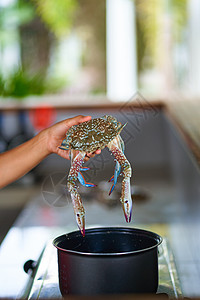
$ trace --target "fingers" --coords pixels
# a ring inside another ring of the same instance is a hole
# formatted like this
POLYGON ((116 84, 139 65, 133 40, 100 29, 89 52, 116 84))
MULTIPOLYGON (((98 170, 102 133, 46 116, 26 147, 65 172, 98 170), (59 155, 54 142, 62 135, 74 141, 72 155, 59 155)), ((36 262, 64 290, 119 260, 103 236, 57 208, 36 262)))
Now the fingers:
MULTIPOLYGON (((101 153, 101 151, 99 148, 98 150, 92 153, 87 153, 84 159, 85 162, 89 161, 89 159, 95 157, 95 155, 97 155, 101 153)), ((69 153, 70 152, 65 150, 59 149, 58 150, 57 154, 64 158, 69 160, 70 158, 69 153)), ((74 156, 74 157, 80 152, 78 151, 79 150, 75 151, 74 156)))
POLYGON ((65 120, 65 124, 67 128, 67 130, 74 125, 77 125, 84 122, 91 120, 91 116, 87 116, 79 115, 78 116, 65 120))
POLYGON ((87 153, 84 159, 84 161, 87 161, 91 158, 95 157, 95 155, 97 155, 101 153, 101 149, 96 150, 95 152, 91 153, 87 153))
POLYGON ((94 152, 96 154, 100 154, 101 153, 101 149, 99 149, 94 152))
MULTIPOLYGON (((56 124, 59 124, 59 132, 56 134, 57 138, 59 134, 59 146, 66 134, 66 131, 68 131, 70 127, 80 124, 87 121, 91 120, 91 116, 87 116, 79 115, 78 116, 64 120, 56 124), (64 128, 63 126, 64 124, 64 128)), ((84 159, 84 161, 88 161, 89 159, 94 157, 96 155, 101 153, 101 150, 99 149, 92 153, 87 153, 84 159)), ((57 150, 57 152, 56 153, 65 158, 69 159, 69 154, 65 153, 68 152, 68 151, 56 148, 57 150)), ((79 153, 78 149, 76 154, 75 152, 75 156, 79 153)))
POLYGON ((70 158, 69 151, 64 150, 60 149, 58 149, 57 152, 57 154, 63 158, 68 159, 66 160, 70 160, 70 158))

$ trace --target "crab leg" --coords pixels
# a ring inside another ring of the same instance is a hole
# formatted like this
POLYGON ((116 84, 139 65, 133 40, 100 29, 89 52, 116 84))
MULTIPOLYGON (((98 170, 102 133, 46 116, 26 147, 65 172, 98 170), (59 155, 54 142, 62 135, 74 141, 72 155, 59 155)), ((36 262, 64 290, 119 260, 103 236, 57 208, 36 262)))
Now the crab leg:
POLYGON ((78 175, 82 166, 83 161, 86 154, 85 152, 79 152, 77 156, 73 159, 73 161, 68 177, 68 184, 67 184, 69 192, 70 192, 73 206, 77 224, 83 236, 85 236, 85 210, 82 203, 80 195, 77 190, 76 182, 78 178, 78 175))
POLYGON ((113 186, 112 184, 111 188, 109 192, 109 195, 112 193, 117 182, 117 179, 121 171, 121 169, 120 165, 118 161, 116 161, 115 169, 114 171, 114 175, 110 178, 109 182, 112 182, 113 180, 113 186))
MULTIPOLYGON (((115 169, 114 171, 114 175, 110 178, 109 182, 114 182, 109 192, 109 196, 111 194, 114 189, 115 186, 117 182, 118 176, 120 175, 121 171, 121 167, 118 161, 116 161, 115 169)), ((120 135, 119 135, 117 139, 116 139, 118 146, 118 147, 124 154, 124 147, 125 149, 124 143, 120 135)))
MULTIPOLYGON (((81 184, 82 185, 88 187, 96 187, 96 185, 92 183, 87 183, 82 173, 80 172, 86 171, 90 169, 89 167, 84 167, 82 165, 78 174, 78 179, 81 184)), ((72 150, 70 151, 71 165, 72 165, 74 160, 74 156, 75 152, 72 150)))
POLYGON ((130 178, 132 174, 132 172, 130 164, 124 154, 122 150, 118 146, 118 142, 117 138, 108 144, 109 151, 110 150, 111 151, 116 159, 120 165, 122 169, 123 178, 122 183, 122 189, 121 196, 120 200, 122 204, 125 217, 127 222, 131 222, 132 204, 131 194, 130 185, 130 178))

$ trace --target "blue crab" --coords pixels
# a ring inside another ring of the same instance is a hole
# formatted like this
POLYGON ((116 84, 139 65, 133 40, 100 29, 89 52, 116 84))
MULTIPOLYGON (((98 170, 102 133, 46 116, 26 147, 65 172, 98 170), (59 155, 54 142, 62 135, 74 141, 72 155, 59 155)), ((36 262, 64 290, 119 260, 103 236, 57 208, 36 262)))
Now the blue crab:
POLYGON ((86 182, 81 172, 89 169, 82 167, 83 161, 86 154, 93 152, 99 149, 103 149, 107 146, 108 148, 113 154, 116 160, 114 174, 109 181, 113 183, 109 193, 111 194, 117 182, 117 179, 120 174, 122 168, 122 175, 123 175, 121 196, 120 201, 121 201, 125 217, 127 222, 131 221, 132 203, 130 187, 130 178, 132 173, 131 166, 124 154, 124 143, 120 135, 120 133, 126 124, 122 125, 117 119, 106 114, 105 116, 87 121, 78 125, 72 126, 67 132, 66 137, 62 142, 60 148, 64 150, 71 150, 71 166, 68 178, 68 189, 71 195, 73 205, 77 224, 83 236, 85 235, 85 210, 82 203, 80 195, 78 192, 76 183, 77 178, 81 184, 88 187, 94 187, 94 184, 86 182), (75 157, 78 149, 79 152, 75 157))

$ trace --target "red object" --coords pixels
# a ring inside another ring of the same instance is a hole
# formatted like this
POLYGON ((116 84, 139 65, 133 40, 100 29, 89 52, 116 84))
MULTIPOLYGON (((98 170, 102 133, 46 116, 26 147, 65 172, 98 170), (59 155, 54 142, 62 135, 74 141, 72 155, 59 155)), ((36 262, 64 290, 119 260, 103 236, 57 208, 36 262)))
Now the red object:
POLYGON ((30 118, 35 130, 38 131, 39 131, 48 127, 52 125, 54 122, 56 118, 56 112, 55 108, 46 105, 42 105, 42 106, 36 108, 30 112, 30 118))

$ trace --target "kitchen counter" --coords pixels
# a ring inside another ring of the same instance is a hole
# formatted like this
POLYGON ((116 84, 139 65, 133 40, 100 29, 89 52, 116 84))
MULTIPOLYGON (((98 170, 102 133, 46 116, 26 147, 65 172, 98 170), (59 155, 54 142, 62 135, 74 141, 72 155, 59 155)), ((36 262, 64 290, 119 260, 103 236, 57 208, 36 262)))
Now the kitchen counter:
POLYGON ((23 186, 23 187, 19 184, 13 184, 6 188, 0 190, 0 219, 1 223, 0 230, 0 244, 11 226, 12 226, 15 220, 22 210, 30 200, 31 197, 39 192, 38 188, 35 186, 27 185, 29 186, 23 186))
MULTIPOLYGON (((69 203, 67 209, 62 207, 56 209, 47 205, 39 194, 37 197, 33 197, 14 225, 10 230, 5 240, 0 248, 0 297, 12 298, 14 299, 24 297, 29 294, 31 288, 32 282, 30 275, 26 274, 23 269, 24 263, 30 259, 37 261, 46 245, 52 249, 50 250, 56 252, 52 245, 52 239, 65 233, 77 230, 74 220, 72 205, 69 203)), ((194 227, 194 224, 175 223, 165 224, 158 223, 152 224, 139 224, 134 222, 128 226, 150 230, 159 234, 167 240, 173 251, 175 259, 175 263, 178 268, 178 280, 181 284, 181 295, 193 297, 200 295, 199 278, 199 274, 198 270, 200 263, 198 255, 200 244, 196 238, 199 233, 200 227, 198 223, 194 227)), ((108 226, 126 226, 121 214, 121 207, 113 209, 113 212, 106 210, 101 204, 95 203, 88 203, 86 205, 87 217, 87 228, 91 227, 108 226), (105 218, 107 221, 99 217, 104 213, 105 218)), ((35 280, 36 287, 39 288, 44 276, 46 277, 46 272, 37 276, 35 280)), ((173 274, 177 269, 169 270, 172 282, 172 284, 176 284, 173 280, 173 274)), ((51 276, 46 282, 48 287, 52 288, 51 276)), ((58 285, 52 287, 58 291, 58 285)), ((57 273, 55 268, 54 280, 57 273)), ((167 261, 172 258, 166 257, 167 261)))

